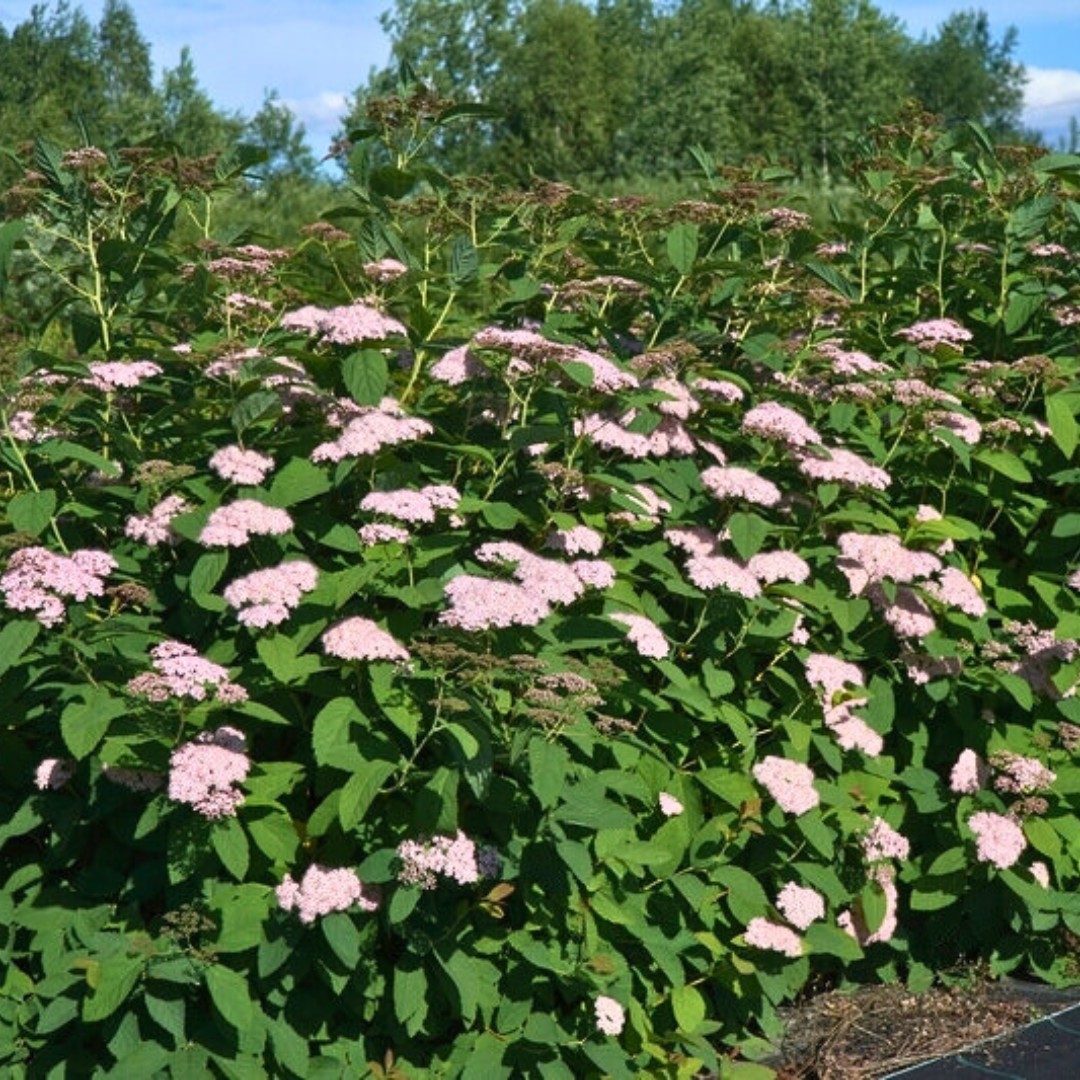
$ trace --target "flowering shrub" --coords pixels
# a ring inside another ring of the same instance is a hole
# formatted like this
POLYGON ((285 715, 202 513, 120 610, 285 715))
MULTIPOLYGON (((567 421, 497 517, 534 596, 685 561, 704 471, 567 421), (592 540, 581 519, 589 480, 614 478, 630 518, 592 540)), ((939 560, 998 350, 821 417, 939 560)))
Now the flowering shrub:
MULTIPOLYGON (((163 218, 150 232, 128 228, 153 203, 212 211, 212 193, 151 170, 129 206, 112 189, 131 169, 115 161, 101 190, 46 156, 34 221, 72 242, 56 274, 73 285, 71 352, 31 348, 2 401, 0 866, 0 1062, 14 1075, 49 1075, 74 1059, 125 1075, 684 1077, 764 1078, 779 1007, 815 980, 903 979, 916 988, 963 959, 1063 983, 1078 978, 1080 673, 1077 262, 1046 262, 1045 244, 1080 249, 1080 158, 995 152, 974 129, 940 132, 913 118, 905 129, 871 136, 853 164, 859 215, 821 229, 756 175, 716 182, 707 199, 664 209, 542 185, 525 194, 423 171, 410 149, 363 173, 356 200, 290 251, 216 242, 181 251, 163 218)), ((383 133, 415 146, 428 116, 383 133)), ((0 238, 32 246, 36 232, 15 221, 0 238)))

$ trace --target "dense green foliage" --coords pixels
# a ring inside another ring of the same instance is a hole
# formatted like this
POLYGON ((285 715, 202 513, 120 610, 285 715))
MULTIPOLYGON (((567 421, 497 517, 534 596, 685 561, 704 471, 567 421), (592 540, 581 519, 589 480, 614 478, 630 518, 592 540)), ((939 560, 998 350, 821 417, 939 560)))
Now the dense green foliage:
MULTIPOLYGON (((396 0, 383 19, 395 62, 406 62, 450 98, 490 103, 499 115, 487 129, 453 134, 442 142, 442 160, 452 167, 499 169, 521 180, 531 176, 593 182, 615 176, 647 177, 683 172, 692 167, 691 148, 700 146, 723 162, 738 163, 757 153, 778 156, 806 172, 834 169, 846 137, 873 122, 889 121, 908 97, 953 121, 977 120, 997 139, 1018 136, 1024 72, 1014 59, 1015 31, 994 42, 984 12, 960 11, 947 18, 934 36, 914 40, 869 0, 681 0, 675 3, 629 0, 396 0)), ((353 125, 361 123, 366 99, 392 89, 395 70, 375 74, 356 96, 353 125)))
POLYGON ((809 986, 886 979, 924 987, 955 962, 1076 982, 1080 925, 1080 618, 1077 492, 1080 157, 1001 150, 972 125, 943 130, 914 113, 851 150, 854 213, 820 226, 779 201, 777 169, 732 171, 701 155, 708 197, 664 208, 543 182, 526 191, 430 167, 423 152, 464 117, 416 87, 371 111, 380 122, 357 153, 351 196, 289 248, 254 246, 216 232, 215 205, 238 173, 165 154, 34 148, 19 208, 0 229, 0 271, 29 258, 53 281, 62 303, 32 329, 0 403, 0 1061, 8 1076, 185 1077, 694 1077, 765 1080, 780 1007, 809 986))

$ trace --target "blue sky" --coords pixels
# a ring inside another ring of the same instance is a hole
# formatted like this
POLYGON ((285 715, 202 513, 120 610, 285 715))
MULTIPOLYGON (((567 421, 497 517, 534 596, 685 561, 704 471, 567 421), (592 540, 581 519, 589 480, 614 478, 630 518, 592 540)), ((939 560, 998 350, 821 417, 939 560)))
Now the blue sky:
MULTIPOLYGON (((177 63, 182 45, 190 45, 200 82, 218 105, 251 114, 259 107, 265 91, 274 88, 305 125, 313 148, 320 156, 329 144, 349 94, 364 82, 371 67, 385 64, 389 50, 377 18, 392 0, 128 0, 143 34, 152 44, 156 73, 177 63)), ((1070 114, 1080 116, 1080 0, 877 0, 878 9, 897 16, 913 37, 932 31, 955 9, 980 8, 988 13, 996 40, 1012 24, 1020 31, 1016 56, 1028 69, 1025 122, 1055 140, 1064 133, 1070 114)), ((0 22, 8 29, 27 18, 34 0, 0 0, 0 22)), ((72 0, 95 23, 100 15, 103 0, 72 0)))

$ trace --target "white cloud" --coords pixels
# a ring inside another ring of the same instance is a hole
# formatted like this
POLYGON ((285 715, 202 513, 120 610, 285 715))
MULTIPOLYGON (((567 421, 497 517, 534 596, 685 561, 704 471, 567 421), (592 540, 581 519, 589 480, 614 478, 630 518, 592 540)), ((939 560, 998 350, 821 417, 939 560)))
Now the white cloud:
POLYGON ((295 117, 309 129, 323 130, 334 126, 345 116, 349 106, 349 94, 337 91, 324 91, 314 95, 297 99, 284 99, 283 103, 288 107, 295 117))
POLYGON ((1080 70, 1057 68, 1028 67, 1024 95, 1024 122, 1030 126, 1043 129, 1065 125, 1072 115, 1080 116, 1080 70))

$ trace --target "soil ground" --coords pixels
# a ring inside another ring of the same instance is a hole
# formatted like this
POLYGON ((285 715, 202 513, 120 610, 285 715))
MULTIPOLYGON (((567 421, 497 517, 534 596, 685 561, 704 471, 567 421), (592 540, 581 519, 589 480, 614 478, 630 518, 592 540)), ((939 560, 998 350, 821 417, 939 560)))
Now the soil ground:
POLYGON ((981 982, 960 986, 935 988, 916 994, 902 986, 863 987, 853 991, 832 991, 814 997, 790 1011, 778 1062, 778 1080, 879 1080, 899 1070, 960 1051, 966 1047, 1005 1035, 1047 1014, 1078 1003, 1077 991, 1057 991, 1008 979, 1001 983, 981 982))

